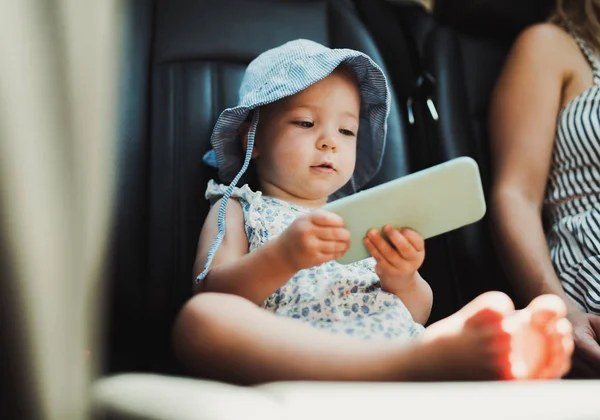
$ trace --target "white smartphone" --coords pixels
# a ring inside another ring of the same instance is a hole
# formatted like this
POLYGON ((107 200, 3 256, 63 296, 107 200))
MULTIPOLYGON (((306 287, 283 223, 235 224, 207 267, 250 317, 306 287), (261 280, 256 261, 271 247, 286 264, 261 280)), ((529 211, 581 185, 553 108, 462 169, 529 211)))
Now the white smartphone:
POLYGON ((426 239, 453 230, 480 220, 486 212, 486 207, 478 165, 474 160, 468 157, 460 157, 426 169, 337 200, 327 204, 324 209, 340 215, 351 233, 351 247, 338 262, 348 264, 371 256, 363 243, 363 239, 369 229, 374 228, 380 230, 388 224, 397 228, 409 228, 418 232, 426 239))

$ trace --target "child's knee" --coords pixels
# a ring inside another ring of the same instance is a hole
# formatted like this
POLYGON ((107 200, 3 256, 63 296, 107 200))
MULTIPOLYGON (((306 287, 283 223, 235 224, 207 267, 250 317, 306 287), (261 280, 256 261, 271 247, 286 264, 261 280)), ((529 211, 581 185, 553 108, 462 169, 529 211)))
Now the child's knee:
POLYGON ((191 298, 183 307, 178 314, 173 330, 173 337, 175 348, 180 351, 184 349, 190 348, 196 351, 204 344, 215 342, 221 335, 226 334, 227 326, 227 320, 230 318, 232 311, 237 313, 236 308, 240 308, 251 304, 246 300, 237 296, 217 293, 201 293, 191 298))
POLYGON ((178 315, 175 325, 175 334, 182 333, 186 335, 191 334, 196 335, 200 332, 205 332, 211 328, 213 324, 217 323, 219 313, 222 309, 227 300, 227 296, 214 293, 203 293, 194 296, 183 306, 178 315))
POLYGON ((203 371, 203 361, 209 354, 211 345, 218 336, 220 328, 218 324, 219 320, 218 309, 221 295, 205 293, 196 295, 187 301, 178 314, 172 329, 172 347, 175 356, 183 366, 191 372, 201 374, 203 371))

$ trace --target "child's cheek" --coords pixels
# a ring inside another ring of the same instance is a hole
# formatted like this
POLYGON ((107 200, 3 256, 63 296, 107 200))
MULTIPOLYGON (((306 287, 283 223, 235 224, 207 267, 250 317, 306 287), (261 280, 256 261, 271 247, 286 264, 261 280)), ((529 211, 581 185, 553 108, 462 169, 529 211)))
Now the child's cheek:
POLYGON ((353 172, 356 164, 356 151, 355 149, 351 149, 346 152, 346 156, 344 156, 344 161, 345 161, 348 168, 351 172, 353 172))
POLYGON ((278 153, 274 156, 277 166, 282 167, 289 169, 297 165, 305 160, 302 156, 303 154, 301 145, 296 145, 291 143, 283 147, 278 150, 278 153))
POLYGON ((303 155, 306 155, 307 150, 307 144, 296 137, 288 140, 280 144, 279 151, 279 155, 288 159, 296 160, 301 159, 303 155))

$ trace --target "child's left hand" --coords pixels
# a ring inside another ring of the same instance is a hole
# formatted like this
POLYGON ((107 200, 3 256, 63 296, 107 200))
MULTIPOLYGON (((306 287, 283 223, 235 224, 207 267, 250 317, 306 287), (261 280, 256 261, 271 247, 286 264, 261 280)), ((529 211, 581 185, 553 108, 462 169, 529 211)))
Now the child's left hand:
POLYGON ((371 229, 363 240, 366 247, 377 262, 375 270, 377 274, 383 283, 388 283, 395 282, 395 287, 402 286, 396 282, 412 279, 424 260, 425 253, 424 246, 424 241, 421 235, 414 231, 409 229, 396 229, 391 226, 387 225, 382 229, 384 233, 389 240, 389 242, 375 229, 371 229))

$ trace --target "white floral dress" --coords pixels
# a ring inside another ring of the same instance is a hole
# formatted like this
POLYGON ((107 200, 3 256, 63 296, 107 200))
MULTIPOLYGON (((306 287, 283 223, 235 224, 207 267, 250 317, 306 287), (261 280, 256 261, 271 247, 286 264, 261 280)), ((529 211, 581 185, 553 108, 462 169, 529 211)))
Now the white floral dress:
MULTIPOLYGON (((423 327, 415 322, 403 302, 395 295, 382 290, 377 276, 374 271, 375 262, 372 257, 349 265, 343 265, 333 261, 300 271, 284 285, 273 293, 263 304, 264 308, 279 315, 304 321, 318 328, 363 338, 412 340, 423 331, 423 327)), ((281 200, 264 196, 259 192, 254 192, 246 185, 235 189, 231 197, 238 199, 243 210, 247 237, 249 242, 249 252, 255 250, 280 234, 298 217, 312 210, 281 200)), ((217 184, 211 180, 206 191, 206 197, 213 205, 223 194, 227 186, 217 184)))

